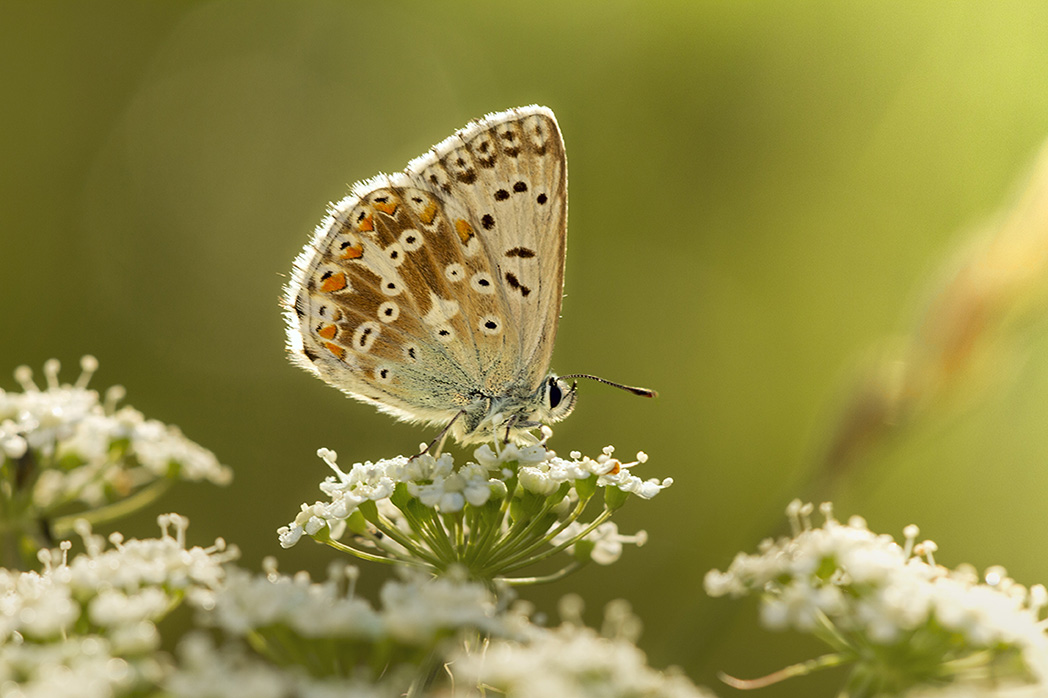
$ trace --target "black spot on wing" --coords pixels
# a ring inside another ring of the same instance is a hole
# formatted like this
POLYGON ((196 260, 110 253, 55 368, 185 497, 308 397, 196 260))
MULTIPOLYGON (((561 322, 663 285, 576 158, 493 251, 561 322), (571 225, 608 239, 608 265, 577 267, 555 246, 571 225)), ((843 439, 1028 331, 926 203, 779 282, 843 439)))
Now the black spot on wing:
POLYGON ((510 287, 520 292, 523 297, 529 296, 531 289, 521 284, 518 278, 511 272, 506 272, 505 278, 510 287))

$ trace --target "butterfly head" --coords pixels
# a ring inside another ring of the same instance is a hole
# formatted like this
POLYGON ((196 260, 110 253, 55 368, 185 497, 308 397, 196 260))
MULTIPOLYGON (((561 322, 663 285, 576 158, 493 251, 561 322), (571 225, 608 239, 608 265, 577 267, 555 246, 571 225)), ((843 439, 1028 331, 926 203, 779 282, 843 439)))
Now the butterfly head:
POLYGON ((538 421, 547 422, 557 422, 567 417, 574 409, 577 399, 577 381, 569 382, 550 373, 543 385, 542 407, 546 413, 546 418, 538 421))
POLYGON ((452 426, 452 432, 460 443, 481 443, 495 437, 526 443, 533 442, 533 435, 529 437, 525 434, 542 425, 561 421, 571 414, 577 401, 577 378, 586 378, 619 388, 640 396, 655 397, 656 392, 648 389, 628 386, 587 374, 574 374, 560 377, 550 372, 536 390, 495 398, 486 398, 463 410, 452 426))
POLYGON ((458 441, 465 444, 486 442, 494 438, 503 438, 522 443, 534 443, 534 436, 527 434, 541 425, 561 421, 573 411, 577 396, 577 385, 550 373, 537 388, 498 397, 485 397, 464 410, 452 425, 452 433, 458 441))

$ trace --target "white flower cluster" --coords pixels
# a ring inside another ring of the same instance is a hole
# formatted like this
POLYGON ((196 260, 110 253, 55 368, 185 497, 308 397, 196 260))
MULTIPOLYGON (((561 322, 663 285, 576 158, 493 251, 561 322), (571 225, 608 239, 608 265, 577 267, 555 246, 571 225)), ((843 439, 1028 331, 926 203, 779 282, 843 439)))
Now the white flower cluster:
POLYGON ((237 555, 220 541, 210 548, 186 548, 184 535, 188 521, 172 513, 158 518, 164 534, 160 538, 147 540, 124 540, 118 535, 111 536, 109 549, 102 538, 82 529, 86 551, 68 560, 69 542, 63 543, 60 550, 39 552, 43 571, 18 572, 0 568, 0 691, 14 681, 18 682, 21 697, 58 695, 99 696, 125 695, 159 680, 166 664, 156 653, 161 641, 155 624, 176 606, 183 595, 195 589, 217 587, 223 576, 222 565, 237 555))
POLYGON ((232 568, 221 589, 191 596, 189 601, 199 609, 198 621, 221 630, 233 648, 245 640, 266 659, 278 665, 296 666, 314 676, 400 681, 404 689, 418 671, 419 656, 447 651, 446 638, 522 637, 529 623, 521 611, 500 606, 492 590, 455 573, 435 578, 426 574, 404 572, 404 579, 386 581, 381 590, 379 608, 354 595, 357 568, 336 563, 330 567, 326 581, 314 583, 304 571, 293 576, 280 575, 272 558, 265 560, 266 574, 258 575, 232 568))
POLYGON ((97 507, 124 496, 149 483, 175 474, 182 479, 227 484, 231 479, 231 470, 219 463, 211 452, 186 438, 176 427, 146 418, 130 406, 116 407, 125 392, 118 386, 109 389, 104 398, 86 386, 98 365, 94 357, 86 356, 81 360, 82 373, 74 384, 60 384, 58 360, 49 360, 44 367, 46 386, 42 389, 33 382, 31 369, 22 365, 14 375, 23 388, 22 392, 0 391, 0 459, 19 460, 32 453, 31 467, 37 469, 33 483, 33 502, 39 514, 76 500, 91 507, 97 507))
POLYGON ((1039 585, 1028 589, 1008 578, 1001 567, 989 568, 982 581, 969 565, 951 569, 935 564, 931 556, 936 547, 930 540, 916 545, 917 526, 907 526, 905 544, 899 545, 890 536, 871 533, 862 519, 854 516, 846 525, 834 520, 829 505, 823 505, 824 525, 814 528, 809 519, 813 507, 794 501, 788 510, 796 534, 792 538, 762 542, 759 555, 738 554, 726 572, 710 571, 704 584, 711 596, 760 594, 762 623, 770 629, 790 628, 818 635, 845 654, 857 647, 894 647, 901 651, 895 658, 910 656, 913 666, 940 666, 944 678, 962 679, 987 673, 989 665, 997 667, 999 679, 1010 675, 997 665, 1018 654, 1022 661, 1021 679, 1048 685, 1048 641, 1040 615, 1048 602, 1047 590, 1039 585))
POLYGON ((293 576, 279 575, 271 558, 266 560, 271 570, 263 576, 238 568, 229 568, 223 588, 207 594, 197 594, 190 599, 193 604, 207 611, 205 622, 221 628, 228 634, 239 637, 261 629, 282 626, 303 637, 335 637, 372 641, 382 636, 382 620, 366 601, 344 594, 342 588, 345 581, 334 569, 325 583, 314 583, 306 572, 293 576))
MULTIPOLYGON (((643 499, 650 499, 673 483, 672 478, 643 480, 630 472, 631 466, 648 461, 644 452, 638 453, 636 462, 625 463, 613 457, 614 447, 608 446, 603 449, 602 455, 593 460, 574 450, 570 455, 570 460, 561 458, 539 446, 533 446, 519 450, 522 456, 528 451, 534 451, 529 459, 521 458, 520 479, 522 485, 531 492, 545 495, 553 493, 562 483, 583 480, 596 476, 598 486, 616 488, 624 493, 633 494, 643 499)), ((486 444, 480 448, 475 455, 480 463, 484 463, 490 458, 500 458, 505 461, 505 453, 497 457, 486 444)))
POLYGON ((204 621, 237 638, 256 632, 278 629, 284 636, 289 631, 301 637, 370 642, 389 640, 406 645, 425 645, 444 632, 468 628, 493 636, 505 636, 517 633, 518 616, 501 611, 492 592, 479 583, 466 581, 459 574, 430 579, 428 575, 412 574, 403 580, 390 580, 380 589, 381 609, 376 611, 367 601, 354 596, 353 585, 358 573, 356 567, 333 563, 324 582, 314 582, 305 571, 292 576, 278 574, 274 559, 266 559, 267 574, 258 575, 236 568, 229 569, 225 583, 219 590, 193 595, 191 602, 205 612, 204 621))
POLYGON ((466 580, 454 574, 431 579, 415 574, 402 581, 388 581, 380 592, 383 620, 388 635, 399 643, 418 645, 427 643, 440 633, 465 628, 478 630, 487 637, 513 637, 519 635, 527 623, 526 618, 514 611, 499 608, 494 594, 484 585, 466 580))
MULTIPOLYGON (((352 647, 354 653, 340 653, 338 648, 296 645, 296 655, 274 663, 247 651, 243 643, 231 640, 218 647, 205 635, 191 634, 178 646, 179 663, 163 687, 174 698, 332 698, 351 695, 366 698, 391 698, 405 694, 408 685, 419 678, 418 651, 401 656, 390 650, 390 641, 407 640, 433 653, 434 665, 444 667, 429 678, 434 682, 421 695, 449 698, 463 698, 496 694, 525 698, 635 698, 714 698, 712 693, 696 687, 678 670, 658 671, 648 666, 645 655, 633 644, 640 622, 629 612, 615 613, 610 604, 603 636, 575 619, 551 630, 533 625, 518 610, 502 611, 501 629, 513 632, 452 643, 437 643, 449 630, 476 629, 476 608, 490 608, 490 596, 481 586, 445 578, 423 582, 421 578, 403 583, 388 583, 382 590, 383 616, 391 635, 367 640, 358 637, 352 647), (368 642, 372 649, 383 648, 376 676, 359 670, 369 661, 368 642), (337 666, 324 666, 316 661, 320 652, 339 659, 337 666), (397 656, 408 661, 397 666, 397 656)), ((294 616, 299 589, 326 586, 282 578, 273 580, 272 598, 287 598, 287 618, 294 616)), ((281 633, 271 633, 249 643, 265 655, 273 649, 272 639, 281 633)), ((331 597, 325 588, 318 596, 331 599, 335 610, 342 606, 346 598, 331 597)), ((315 618, 312 607, 306 613, 315 618)))
MULTIPOLYGON (((505 497, 512 477, 517 477, 523 491, 544 497, 555 494, 563 484, 591 480, 598 486, 649 499, 673 483, 671 478, 642 480, 628 470, 637 463, 624 463, 612 457, 613 448, 609 446, 599 458, 591 459, 572 452, 570 460, 561 458, 541 444, 522 447, 507 443, 497 454, 489 445, 480 446, 474 453, 475 461, 456 467, 453 458, 447 453, 435 458, 428 453, 412 458, 401 456, 378 461, 354 464, 347 473, 336 465, 336 453, 322 448, 317 454, 335 471, 319 486, 331 501, 303 505, 295 520, 278 531, 280 543, 285 548, 295 545, 303 535, 311 536, 325 528, 331 529, 333 537, 338 537, 346 520, 365 502, 385 503, 392 497, 398 484, 404 484, 407 493, 436 512, 447 514, 461 512, 466 506, 481 507, 493 497, 505 497)), ((644 463, 647 457, 641 453, 637 462, 644 463)), ((400 515, 394 514, 397 525, 402 524, 400 515)), ((384 506, 379 509, 388 514, 392 508, 384 506)), ((568 498, 577 499, 575 492, 569 491, 568 498)))
MULTIPOLYGON (((647 543, 647 532, 642 530, 631 536, 620 534, 616 522, 608 521, 599 525, 588 533, 583 533, 586 527, 577 521, 571 523, 553 537, 552 542, 558 545, 572 540, 583 534, 582 541, 592 547, 588 552, 588 557, 594 562, 601 565, 609 565, 617 561, 621 557, 624 543, 632 544, 639 547, 647 543)), ((574 553, 578 542, 568 544, 565 550, 570 554, 574 553)))
POLYGON ((552 629, 533 627, 526 642, 501 639, 492 641, 481 651, 462 650, 447 663, 454 676, 454 697, 461 698, 489 695, 493 692, 517 698, 620 698, 643 696, 653 698, 713 698, 713 693, 697 687, 682 674, 674 670, 658 671, 648 666, 646 657, 629 636, 603 635, 572 620, 552 629))
POLYGON ((155 686, 169 670, 169 664, 161 656, 145 654, 123 657, 107 638, 94 635, 70 637, 59 642, 44 644, 7 642, 0 652, 0 695, 13 698, 50 698, 72 696, 79 698, 110 698, 141 695, 144 687, 155 686))
POLYGON ((248 651, 242 644, 227 644, 219 648, 204 634, 193 634, 186 637, 178 646, 178 667, 164 684, 165 694, 175 698, 343 698, 349 696, 356 698, 393 698, 404 694, 394 681, 387 680, 376 681, 361 679, 332 677, 316 678, 296 667, 283 668, 266 661, 248 651))

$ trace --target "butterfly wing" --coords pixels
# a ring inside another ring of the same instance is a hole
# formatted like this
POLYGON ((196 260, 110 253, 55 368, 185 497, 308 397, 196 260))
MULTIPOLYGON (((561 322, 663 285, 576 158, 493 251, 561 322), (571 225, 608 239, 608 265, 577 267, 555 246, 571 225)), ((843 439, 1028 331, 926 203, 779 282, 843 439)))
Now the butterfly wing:
POLYGON ((547 371, 560 307, 566 227, 566 169, 562 141, 551 112, 538 106, 494 114, 471 124, 411 163, 404 173, 379 176, 354 186, 351 195, 334 205, 298 258, 284 297, 289 352, 295 362, 350 395, 406 420, 445 424, 467 406, 520 385, 535 387, 547 371))
POLYGON ((495 317, 475 303, 483 297, 472 293, 465 297, 465 310, 471 317, 475 343, 488 392, 500 396, 516 386, 529 393, 537 387, 549 370, 561 305, 566 244, 567 188, 566 156, 560 131, 552 111, 532 105, 493 114, 472 123, 408 165, 407 173, 466 209, 468 228, 466 250, 483 256, 495 281, 495 317))

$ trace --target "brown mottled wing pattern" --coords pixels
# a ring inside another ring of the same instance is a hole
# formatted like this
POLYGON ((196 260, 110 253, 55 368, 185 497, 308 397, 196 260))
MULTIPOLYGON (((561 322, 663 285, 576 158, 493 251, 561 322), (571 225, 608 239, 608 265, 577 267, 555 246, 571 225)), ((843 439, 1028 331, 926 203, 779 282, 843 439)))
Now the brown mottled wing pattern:
POLYGON ((560 133, 549 109, 526 107, 489 116, 468 126, 411 163, 404 173, 377 177, 355 185, 350 196, 334 205, 296 261, 292 280, 285 291, 289 349, 295 362, 345 392, 406 420, 446 424, 462 407, 486 395, 500 396, 522 388, 534 390, 548 371, 562 293, 566 224, 566 165, 560 133))
MULTIPOLYGON (((485 388, 498 396, 510 385, 535 389, 549 370, 561 304, 566 243, 567 187, 566 157, 560 132, 551 110, 539 107, 526 107, 496 114, 470 125, 408 165, 408 174, 414 173, 438 195, 447 195, 453 218, 467 215, 472 238, 466 245, 478 247, 496 281, 497 306, 505 331, 494 337, 485 336, 483 325, 474 323, 482 335, 475 337, 485 377, 485 388)), ((472 314, 479 323, 479 307, 472 314)), ((467 308, 476 296, 467 296, 467 308)))

